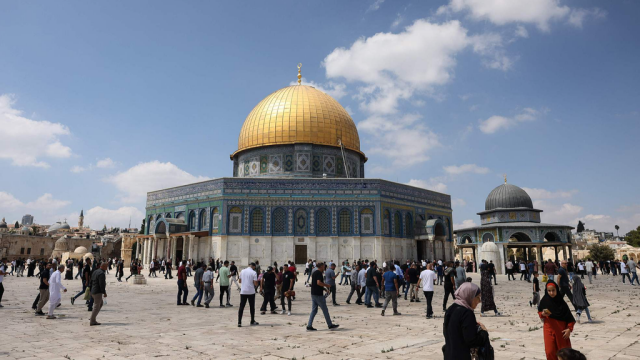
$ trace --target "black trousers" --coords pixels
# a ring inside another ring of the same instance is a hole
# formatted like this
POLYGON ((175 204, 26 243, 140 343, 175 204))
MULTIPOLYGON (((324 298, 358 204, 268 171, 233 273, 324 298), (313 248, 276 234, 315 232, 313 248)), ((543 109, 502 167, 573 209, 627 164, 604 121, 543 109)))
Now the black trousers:
POLYGON ((243 312, 247 302, 248 301, 249 303, 251 319, 251 323, 255 321, 255 294, 247 295, 242 295, 241 293, 241 299, 238 316, 238 324, 241 324, 242 320, 243 312))
POLYGON ((443 304, 443 308, 445 311, 447 307, 446 307, 449 296, 449 293, 454 301, 455 301, 455 297, 453 288, 448 288, 446 287, 444 288, 445 292, 443 304))
POLYGON ((288 305, 288 310, 290 313, 291 309, 291 303, 292 305, 291 297, 287 297, 283 295, 285 294, 283 293, 280 298, 281 302, 282 309, 284 312, 285 308, 285 298, 287 299, 288 305))
POLYGON ((268 291, 264 291, 264 298, 260 311, 266 311, 267 305, 268 303, 270 306, 271 311, 275 311, 276 306, 275 301, 275 289, 268 291))
POLYGON ((35 300, 32 305, 32 308, 37 308, 38 303, 40 299, 40 294, 39 292, 35 300))
POLYGON ((2 282, 0 282, 0 302, 1 304, 3 294, 4 292, 4 288, 2 282))
POLYGON ((230 296, 229 286, 220 286, 220 305, 223 305, 223 298, 225 291, 227 295, 226 305, 227 304, 229 304, 230 296))
POLYGON ((336 295, 337 289, 335 284, 333 285, 331 285, 330 290, 331 290, 332 302, 334 304, 336 304, 336 295))
POLYGON ((424 294, 426 298, 427 304, 427 312, 426 316, 429 317, 433 316, 432 301, 434 292, 432 291, 423 291, 424 294))

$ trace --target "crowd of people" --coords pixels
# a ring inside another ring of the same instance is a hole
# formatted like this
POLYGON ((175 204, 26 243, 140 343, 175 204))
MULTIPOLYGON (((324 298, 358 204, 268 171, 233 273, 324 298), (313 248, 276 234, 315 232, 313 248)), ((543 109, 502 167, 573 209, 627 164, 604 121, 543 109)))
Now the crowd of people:
MULTIPOLYGON (((497 270, 492 261, 483 260, 477 265, 470 261, 457 262, 433 261, 407 261, 401 264, 397 259, 383 262, 364 260, 347 261, 337 264, 332 260, 326 263, 309 259, 303 273, 304 286, 310 288, 311 307, 306 330, 316 331, 313 325, 317 312, 321 309, 329 330, 337 329, 339 325, 332 322, 327 305, 329 299, 333 306, 340 306, 336 297, 340 286, 349 288, 346 303, 379 309, 381 316, 385 316, 390 304, 393 316, 400 316, 399 299, 411 302, 426 302, 425 315, 428 320, 437 317, 434 312, 434 301, 443 301, 445 345, 443 349, 445 359, 470 359, 473 354, 487 357, 492 351, 487 328, 475 319, 474 309, 480 304, 480 317, 492 310, 497 317, 501 315, 494 300, 494 287, 497 283, 497 270), (480 271, 480 284, 476 285, 466 273, 480 271), (438 285, 442 287, 441 297, 435 297, 438 285), (453 303, 446 307, 450 296, 453 303)), ((242 326, 243 316, 248 303, 251 326, 259 325, 256 319, 256 295, 262 295, 260 315, 272 314, 291 315, 299 274, 295 264, 291 260, 281 265, 274 263, 262 270, 258 259, 240 272, 234 261, 212 259, 196 262, 190 259, 173 264, 172 259, 153 259, 150 263, 148 277, 157 277, 160 272, 168 279, 172 279, 175 266, 178 287, 177 305, 209 308, 215 297, 216 283, 219 291, 218 299, 220 308, 231 308, 231 288, 239 291, 238 327, 242 326), (189 300, 189 280, 192 276, 195 293, 189 300)), ((539 317, 544 322, 543 331, 547 359, 583 359, 584 355, 571 349, 570 335, 583 313, 592 321, 584 280, 586 275, 591 285, 599 270, 601 275, 622 275, 622 282, 638 283, 635 261, 625 258, 620 261, 608 261, 594 262, 588 259, 573 261, 507 261, 505 267, 508 281, 516 280, 514 274, 519 272, 521 281, 532 283, 533 296, 528 305, 537 307, 539 317), (544 296, 540 298, 541 288, 544 288, 544 296)), ((61 292, 68 292, 60 280, 81 279, 82 289, 70 298, 72 306, 82 296, 87 310, 91 312, 90 326, 98 325, 97 316, 106 297, 106 275, 115 267, 115 277, 119 282, 124 275, 124 263, 122 259, 87 259, 77 261, 69 260, 63 265, 56 259, 36 261, 31 259, 0 263, 0 308, 4 288, 2 282, 3 276, 21 276, 26 267, 27 277, 34 276, 40 279, 39 290, 32 307, 36 315, 55 320, 54 310, 61 305, 61 292), (43 311, 48 302, 48 313, 43 311), (73 268, 78 269, 74 279, 73 268)), ((142 272, 144 266, 138 259, 129 263, 130 275, 125 280, 142 272)))

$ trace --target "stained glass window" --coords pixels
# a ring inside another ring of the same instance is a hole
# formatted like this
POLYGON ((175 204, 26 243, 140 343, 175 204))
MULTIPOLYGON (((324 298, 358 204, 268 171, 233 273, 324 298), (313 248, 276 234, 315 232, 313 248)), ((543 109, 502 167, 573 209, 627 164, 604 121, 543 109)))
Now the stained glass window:
POLYGON ((361 232, 364 234, 372 234, 373 232, 373 211, 370 209, 363 209, 361 212, 361 228, 362 228, 361 232))
POLYGON ((329 235, 330 233, 330 215, 328 210, 326 209, 319 209, 317 215, 317 231, 318 235, 329 235))
POLYGON ((207 211, 206 210, 202 210, 200 213, 200 229, 201 231, 206 230, 208 230, 208 226, 209 224, 208 220, 207 211))
POLYGON ((286 213, 284 209, 280 208, 277 208, 273 213, 273 233, 278 234, 284 234, 286 231, 286 213))
POLYGON ((411 215, 408 212, 405 216, 405 237, 408 238, 412 237, 413 235, 413 224, 411 215))
POLYGON ((191 211, 189 215, 189 226, 191 231, 195 231, 196 229, 196 217, 195 212, 191 211))
POLYGON ((383 231, 385 235, 389 235, 390 233, 390 214, 388 210, 385 210, 384 213, 384 217, 383 221, 384 221, 383 227, 383 231))
POLYGON ((242 209, 238 207, 235 207, 230 209, 229 221, 229 231, 232 233, 241 233, 241 229, 242 209))
POLYGON ((251 215, 251 232, 254 233, 262 233, 264 228, 263 223, 263 213, 261 209, 254 209, 251 215))
POLYGON ((213 209, 212 214, 212 223, 213 229, 218 229, 219 225, 219 211, 217 207, 213 209))
POLYGON ((344 209, 340 211, 339 216, 339 232, 342 234, 350 234, 351 232, 351 213, 346 209, 344 209))
POLYGON ((402 222, 401 217, 399 212, 396 212, 394 215, 394 236, 398 237, 402 237, 402 222))

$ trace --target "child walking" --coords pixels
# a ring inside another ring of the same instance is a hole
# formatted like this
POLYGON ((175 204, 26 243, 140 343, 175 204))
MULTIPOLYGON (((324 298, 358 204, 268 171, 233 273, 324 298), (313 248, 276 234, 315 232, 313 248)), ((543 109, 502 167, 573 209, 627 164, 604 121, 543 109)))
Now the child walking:
POLYGON ((531 308, 534 304, 535 305, 537 306, 540 299, 539 294, 540 290, 539 285, 538 272, 534 272, 533 275, 534 276, 533 281, 533 297, 532 301, 529 302, 531 308))

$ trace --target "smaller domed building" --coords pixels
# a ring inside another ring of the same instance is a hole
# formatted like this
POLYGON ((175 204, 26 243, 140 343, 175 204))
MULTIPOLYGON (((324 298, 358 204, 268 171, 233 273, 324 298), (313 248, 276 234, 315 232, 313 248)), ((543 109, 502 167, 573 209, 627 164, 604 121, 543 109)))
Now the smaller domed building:
POLYGON ((558 251, 562 251, 564 260, 570 254, 573 244, 571 231, 573 227, 565 225, 542 223, 540 217, 541 210, 533 208, 533 203, 526 191, 517 186, 507 183, 505 177, 505 183, 492 190, 486 199, 484 211, 479 212, 481 225, 473 227, 454 230, 457 240, 456 245, 459 259, 465 259, 464 254, 465 250, 472 250, 474 264, 482 260, 493 261, 499 274, 505 274, 505 264, 508 259, 515 260, 536 260, 540 262, 543 257, 543 248, 554 248, 555 260, 558 260, 558 251))

